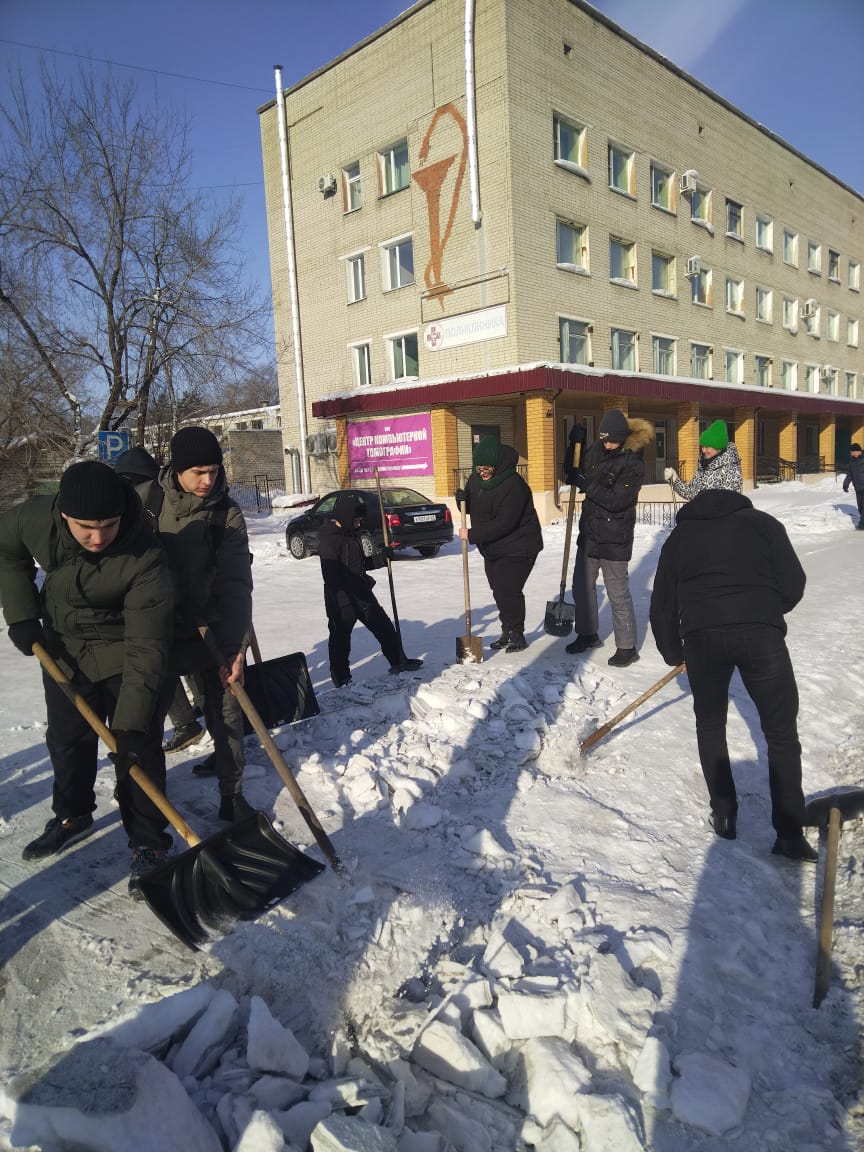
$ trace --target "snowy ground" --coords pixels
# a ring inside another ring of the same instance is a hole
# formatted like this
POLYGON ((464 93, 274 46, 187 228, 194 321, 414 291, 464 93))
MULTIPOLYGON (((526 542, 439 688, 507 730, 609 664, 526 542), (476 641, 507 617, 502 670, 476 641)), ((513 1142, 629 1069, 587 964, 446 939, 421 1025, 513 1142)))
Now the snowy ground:
MULTIPOLYGON (((667 672, 648 636, 639 663, 621 671, 607 666, 614 643, 575 659, 543 631, 544 608, 559 586, 564 527, 554 523, 528 588, 530 648, 512 656, 486 651, 483 665, 456 665, 456 638, 464 634, 461 556, 455 543, 431 561, 401 555, 392 566, 405 650, 426 659, 421 674, 394 679, 366 630, 355 630, 353 687, 330 689, 319 563, 288 558, 280 515, 249 519, 255 558, 255 623, 265 659, 302 649, 318 690, 321 715, 276 733, 276 740, 350 874, 344 879, 327 870, 277 907, 192 953, 126 891, 128 857, 107 762, 100 776, 96 836, 40 865, 21 862, 21 848, 50 817, 50 773, 38 669, 0 636, 0 1084, 0 1147, 119 1152, 299 1152, 343 1147, 421 1152, 630 1152, 863 1151, 862 1026, 864 1019, 864 825, 847 822, 840 843, 831 989, 820 1009, 812 1008, 823 850, 816 870, 773 857, 764 748, 752 707, 736 680, 728 727, 741 808, 737 842, 718 841, 709 830, 686 677, 672 681, 581 758, 578 743, 667 672)), ((753 502, 783 519, 808 574, 806 598, 789 618, 789 643, 799 681, 806 795, 861 785, 863 671, 859 651, 862 533, 852 532, 854 505, 832 478, 758 489, 753 502)), ((295 806, 254 737, 249 741, 246 794, 290 841, 320 856, 295 806)), ((190 774, 205 745, 169 760, 170 798, 202 836, 217 830, 215 784, 190 774)), ((643 631, 662 529, 639 527, 630 573, 643 631)), ((499 631, 478 554, 471 552, 473 628, 488 643, 499 631)), ((390 609, 386 572, 376 590, 390 609)))

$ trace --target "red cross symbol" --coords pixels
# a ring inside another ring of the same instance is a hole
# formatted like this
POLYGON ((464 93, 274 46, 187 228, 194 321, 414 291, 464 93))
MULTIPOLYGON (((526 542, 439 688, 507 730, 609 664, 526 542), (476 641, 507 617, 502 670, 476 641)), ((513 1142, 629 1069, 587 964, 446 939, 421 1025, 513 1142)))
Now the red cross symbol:
POLYGON ((435 350, 443 338, 443 333, 438 325, 433 323, 428 326, 425 335, 425 344, 430 350, 435 350))

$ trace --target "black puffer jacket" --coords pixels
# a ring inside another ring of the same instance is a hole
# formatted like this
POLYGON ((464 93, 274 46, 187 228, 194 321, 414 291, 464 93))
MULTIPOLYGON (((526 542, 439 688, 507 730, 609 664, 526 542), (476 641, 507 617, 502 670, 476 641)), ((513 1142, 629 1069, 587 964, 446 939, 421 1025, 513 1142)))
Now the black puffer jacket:
POLYGON ((351 493, 344 492, 337 497, 330 520, 324 521, 319 531, 318 551, 324 583, 325 605, 328 611, 348 604, 368 603, 373 597, 374 580, 367 573, 367 569, 380 568, 386 564, 386 556, 377 553, 370 557, 366 557, 354 521, 363 507, 351 493))
POLYGON ((585 494, 579 525, 577 545, 583 547, 591 558, 628 562, 632 555, 636 510, 639 493, 644 480, 643 450, 654 437, 653 427, 647 420, 628 417, 629 435, 618 449, 607 450, 599 440, 592 444, 585 455, 579 485, 585 494))
POLYGON ((864 454, 857 457, 851 456, 850 457, 843 483, 843 489, 847 492, 850 485, 858 492, 864 490, 864 454))
POLYGON ((770 515, 755 508, 746 496, 720 489, 703 491, 678 511, 677 523, 661 550, 650 606, 650 622, 658 650, 668 665, 676 665, 683 659, 682 638, 697 630, 758 622, 786 631, 784 616, 801 600, 805 586, 805 574, 782 524, 770 515))
POLYGON ((468 541, 475 545, 483 556, 492 560, 504 557, 535 557, 543 548, 542 532, 529 485, 515 470, 519 456, 513 447, 503 444, 499 448, 499 452, 494 479, 509 468, 515 471, 499 483, 485 488, 474 471, 466 482, 467 508, 471 516, 471 527, 468 533, 468 541))

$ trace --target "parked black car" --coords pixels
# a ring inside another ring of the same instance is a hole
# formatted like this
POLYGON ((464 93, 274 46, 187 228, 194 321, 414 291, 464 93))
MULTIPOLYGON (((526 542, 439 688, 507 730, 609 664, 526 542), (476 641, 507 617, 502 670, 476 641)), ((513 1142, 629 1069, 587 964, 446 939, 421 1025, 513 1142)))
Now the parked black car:
MULTIPOLYGON (((431 501, 413 489, 402 487, 381 488, 390 544, 395 548, 416 548, 423 557, 432 557, 453 538, 453 521, 447 504, 431 501)), ((339 492, 333 490, 300 515, 289 521, 286 527, 286 542, 290 555, 298 560, 318 553, 318 530, 324 519, 330 518, 339 492)), ((361 522, 361 538, 366 555, 371 555, 383 545, 384 538, 377 490, 349 489, 365 507, 361 522)))

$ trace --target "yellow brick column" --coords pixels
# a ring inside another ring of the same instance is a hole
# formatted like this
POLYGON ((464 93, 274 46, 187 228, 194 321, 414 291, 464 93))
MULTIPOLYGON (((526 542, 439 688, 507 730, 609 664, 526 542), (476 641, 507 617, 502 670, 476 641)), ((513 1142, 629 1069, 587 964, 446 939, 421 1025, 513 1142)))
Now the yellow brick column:
POLYGON ((552 411, 551 400, 545 395, 533 394, 525 397, 526 451, 528 466, 528 484, 535 496, 540 493, 554 491, 556 485, 554 420, 546 414, 552 411))
POLYGON ((734 439, 741 461, 742 475, 745 485, 755 483, 756 414, 752 407, 736 407, 733 412, 734 426, 734 439))
POLYGON ((833 472, 835 467, 836 451, 836 417, 832 414, 822 414, 819 419, 819 454, 823 459, 823 467, 826 472, 833 472))
POLYGON ((432 455, 434 471, 434 491, 436 497, 451 497, 455 489, 455 471, 459 465, 458 455, 457 422, 455 411, 451 408, 443 406, 432 407, 431 415, 432 435, 432 455))
POLYGON ((779 429, 779 454, 780 458, 793 464, 797 464, 797 412, 793 411, 786 413, 780 414, 779 429))
POLYGON ((700 404, 687 402, 676 404, 676 419, 678 432, 677 439, 677 455, 683 470, 682 478, 688 481, 692 480, 698 468, 700 454, 699 445, 699 430, 700 404))
POLYGON ((346 488, 350 486, 350 473, 347 430, 348 423, 346 417, 335 417, 335 429, 337 445, 337 478, 339 488, 346 488))
POLYGON ((607 396, 602 400, 602 414, 614 409, 619 409, 626 417, 628 414, 628 398, 624 396, 615 397, 607 396))
POLYGON ((851 437, 851 442, 860 444, 860 445, 864 446, 864 421, 861 421, 857 426, 853 426, 851 437))

